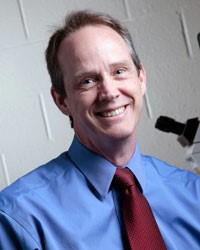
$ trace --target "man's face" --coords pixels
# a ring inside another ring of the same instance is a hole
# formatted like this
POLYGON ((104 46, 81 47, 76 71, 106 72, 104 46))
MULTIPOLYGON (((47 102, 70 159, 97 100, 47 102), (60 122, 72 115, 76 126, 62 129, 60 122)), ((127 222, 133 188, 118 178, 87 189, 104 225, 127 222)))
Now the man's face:
POLYGON ((104 26, 86 26, 73 33, 61 43, 58 54, 58 58, 64 78, 64 84, 67 96, 58 104, 62 112, 73 117, 74 127, 75 133, 81 141, 81 142, 94 151, 98 151, 99 145, 105 143, 105 141, 114 140, 112 141, 135 138, 135 130, 142 107, 142 97, 145 92, 145 73, 142 67, 139 75, 132 60, 127 46, 122 38, 114 31, 108 27, 104 26))

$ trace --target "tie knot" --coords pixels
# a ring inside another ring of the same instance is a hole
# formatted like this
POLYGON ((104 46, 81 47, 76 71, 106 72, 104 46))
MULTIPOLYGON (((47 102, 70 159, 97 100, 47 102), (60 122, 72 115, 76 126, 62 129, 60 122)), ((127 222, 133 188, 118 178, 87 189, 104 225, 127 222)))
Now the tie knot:
POLYGON ((129 187, 135 185, 135 182, 133 173, 127 168, 117 168, 113 179, 113 185, 118 189, 124 189, 129 187))

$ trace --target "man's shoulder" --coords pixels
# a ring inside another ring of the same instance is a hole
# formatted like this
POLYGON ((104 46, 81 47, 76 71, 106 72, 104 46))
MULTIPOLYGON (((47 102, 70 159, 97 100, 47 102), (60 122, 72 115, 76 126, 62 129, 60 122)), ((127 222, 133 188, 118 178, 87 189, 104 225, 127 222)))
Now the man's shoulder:
POLYGON ((10 205, 17 200, 23 199, 24 196, 30 196, 32 192, 33 193, 38 192, 47 186, 57 178, 65 172, 70 171, 72 164, 68 157, 66 152, 62 153, 62 154, 48 162, 40 166, 23 176, 18 179, 0 192, 0 209, 5 206, 5 204, 10 205))
POLYGON ((186 183, 187 182, 198 182, 200 188, 200 177, 191 171, 190 170, 182 169, 181 168, 170 164, 162 160, 155 157, 146 155, 142 155, 143 160, 146 171, 152 174, 158 175, 162 178, 166 180, 168 180, 186 183))

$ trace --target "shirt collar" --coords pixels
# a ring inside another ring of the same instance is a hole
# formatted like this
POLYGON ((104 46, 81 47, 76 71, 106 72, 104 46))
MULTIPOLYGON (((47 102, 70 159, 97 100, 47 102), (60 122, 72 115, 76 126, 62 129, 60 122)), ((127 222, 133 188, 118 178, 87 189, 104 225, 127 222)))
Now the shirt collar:
POLYGON ((137 141, 136 144, 135 151, 132 157, 128 163, 127 166, 134 174, 136 177, 142 189, 143 190, 144 190, 146 183, 146 179, 144 165, 142 156, 140 152, 139 144, 137 141))
MULTIPOLYGON (((82 173, 94 188, 102 200, 106 195, 109 190, 114 174, 115 174, 116 166, 111 163, 104 158, 85 147, 83 144, 81 144, 75 136, 71 145, 68 151, 69 156, 76 166, 82 173)), ((140 154, 138 143, 137 143, 134 155, 126 166, 134 173, 140 184, 142 188, 145 183, 145 179, 144 170, 142 162, 142 158, 140 154)))

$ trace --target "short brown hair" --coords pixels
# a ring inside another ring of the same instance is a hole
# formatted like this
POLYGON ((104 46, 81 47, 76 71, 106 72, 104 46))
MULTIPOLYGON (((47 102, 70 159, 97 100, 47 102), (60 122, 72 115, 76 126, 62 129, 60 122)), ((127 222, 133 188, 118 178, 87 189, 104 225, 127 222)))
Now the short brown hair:
POLYGON ((106 14, 88 11, 88 10, 79 11, 73 12, 66 17, 64 25, 56 30, 50 38, 48 46, 46 50, 46 59, 48 71, 51 79, 52 84, 58 94, 62 95, 66 95, 64 87, 64 82, 63 77, 58 60, 58 56, 57 56, 60 45, 63 40, 68 36, 82 27, 89 25, 104 25, 110 27, 120 35, 126 43, 130 51, 131 56, 134 63, 139 73, 140 65, 140 61, 138 56, 136 52, 132 41, 131 36, 127 29, 120 24, 117 20, 106 14))

